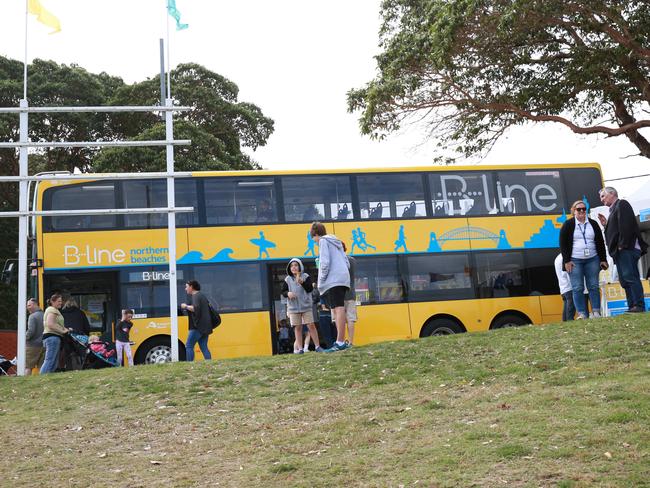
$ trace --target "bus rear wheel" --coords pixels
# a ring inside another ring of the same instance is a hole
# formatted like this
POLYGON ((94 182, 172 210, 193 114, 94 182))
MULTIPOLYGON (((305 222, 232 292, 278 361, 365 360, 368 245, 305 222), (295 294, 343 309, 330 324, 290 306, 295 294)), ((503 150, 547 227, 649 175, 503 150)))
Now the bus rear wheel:
POLYGON ((496 329, 516 327, 522 326, 530 324, 530 321, 521 316, 513 314, 506 314, 495 319, 492 326, 492 329, 496 329))
POLYGON ((465 332, 459 324, 453 320, 448 318, 437 318, 427 322, 423 328, 421 333, 421 337, 436 336, 455 334, 465 332))
MULTIPOLYGON (((172 358, 171 347, 171 339, 168 337, 154 337, 146 342, 139 348, 135 359, 137 364, 157 364, 171 362, 172 358)), ((179 342, 179 361, 185 361, 185 350, 183 344, 179 342)))

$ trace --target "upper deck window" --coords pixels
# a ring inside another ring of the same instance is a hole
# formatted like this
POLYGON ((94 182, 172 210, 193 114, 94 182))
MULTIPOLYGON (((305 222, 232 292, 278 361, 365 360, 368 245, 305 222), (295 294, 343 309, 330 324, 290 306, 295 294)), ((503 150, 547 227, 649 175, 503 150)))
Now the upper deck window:
MULTIPOLYGON (((116 208, 115 189, 115 182, 94 182, 68 186, 57 187, 50 189, 45 193, 43 206, 45 210, 74 210, 97 209, 111 209, 116 208)), ((45 217, 44 222, 45 228, 54 231, 88 230, 116 228, 116 215, 70 215, 69 216, 45 217)))
POLYGON ((357 179, 361 217, 363 219, 411 218, 427 216, 425 203, 423 179, 421 173, 389 173, 374 175, 359 175, 357 179))
POLYGON ((497 197, 494 191, 492 173, 444 171, 446 172, 428 174, 432 197, 432 204, 435 216, 442 216, 490 215, 498 213, 497 197))
POLYGON ((287 222, 309 222, 323 220, 344 220, 353 218, 352 203, 349 176, 319 175, 317 176, 287 176, 282 178, 282 185, 284 200, 285 217, 287 222))
POLYGON ((564 192, 559 170, 527 170, 525 171, 501 171, 497 173, 496 182, 496 189, 498 208, 498 214, 520 214, 561 213, 564 205, 564 192))
POLYGON ((249 223, 261 223, 278 222, 275 184, 273 178, 265 177, 257 178, 210 178, 205 180, 205 193, 206 221, 207 225, 216 224, 249 223))

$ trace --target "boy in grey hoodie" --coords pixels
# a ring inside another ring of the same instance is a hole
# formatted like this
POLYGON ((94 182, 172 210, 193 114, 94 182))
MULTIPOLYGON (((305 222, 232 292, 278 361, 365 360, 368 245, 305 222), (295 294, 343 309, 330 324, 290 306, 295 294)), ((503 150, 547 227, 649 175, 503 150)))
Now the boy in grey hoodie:
POLYGON ((350 287, 349 261, 341 242, 336 236, 327 234, 325 227, 321 222, 314 222, 309 233, 319 245, 319 263, 318 288, 320 293, 325 296, 332 312, 332 316, 335 321, 337 329, 337 339, 333 346, 325 351, 332 352, 343 350, 349 347, 345 340, 345 323, 346 325, 344 302, 346 293, 350 287))
POLYGON ((283 283, 281 293, 283 297, 287 298, 287 313, 290 323, 294 328, 296 341, 294 345, 294 354, 303 354, 303 325, 307 326, 317 352, 322 352, 323 350, 320 346, 318 335, 314 321, 313 312, 313 300, 311 294, 313 290, 313 284, 309 275, 304 272, 304 267, 300 259, 292 258, 287 265, 287 276, 283 283))

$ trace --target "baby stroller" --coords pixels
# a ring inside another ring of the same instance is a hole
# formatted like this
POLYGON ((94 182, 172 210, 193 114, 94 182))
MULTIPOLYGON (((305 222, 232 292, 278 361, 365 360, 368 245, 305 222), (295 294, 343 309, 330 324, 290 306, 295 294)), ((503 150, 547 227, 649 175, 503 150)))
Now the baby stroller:
POLYGON ((92 339, 84 335, 71 333, 68 334, 74 350, 74 353, 78 355, 80 367, 76 369, 97 369, 117 366, 117 359, 114 345, 109 341, 104 341, 94 337, 92 339))
POLYGON ((16 373, 15 369, 16 363, 16 359, 10 360, 6 359, 4 356, 0 355, 0 376, 14 376, 16 373))

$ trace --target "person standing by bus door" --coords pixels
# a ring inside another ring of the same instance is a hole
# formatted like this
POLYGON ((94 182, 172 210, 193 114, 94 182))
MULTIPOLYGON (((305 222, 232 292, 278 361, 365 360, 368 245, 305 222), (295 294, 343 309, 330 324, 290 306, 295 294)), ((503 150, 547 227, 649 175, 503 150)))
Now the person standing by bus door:
POLYGON ((119 366, 123 366, 123 353, 126 353, 128 364, 130 368, 134 365, 130 339, 129 336, 130 331, 133 326, 132 320, 134 313, 134 311, 130 309, 124 309, 122 312, 122 318, 117 327, 115 334, 115 341, 118 364, 119 366))
POLYGON ((572 295, 572 288, 570 278, 567 272, 563 268, 563 262, 562 255, 561 253, 555 258, 554 265, 563 302, 562 321, 573 321, 576 311, 572 295))
POLYGON ((644 293, 637 261, 647 252, 648 244, 643 240, 633 208, 626 200, 619 199, 617 191, 612 187, 605 187, 599 191, 601 202, 608 207, 610 211, 608 219, 603 214, 598 214, 598 219, 603 226, 608 250, 613 259, 617 269, 620 283, 625 292, 628 306, 628 313, 645 312, 644 293))
POLYGON ((43 312, 35 298, 28 298, 26 306, 29 313, 28 322, 25 340, 26 340, 26 367, 25 374, 30 375, 33 368, 41 366, 44 360, 43 337, 44 326, 43 323, 43 312))
POLYGON ((200 291, 201 287, 199 282, 195 280, 191 280, 186 283, 185 290, 189 297, 191 298, 192 304, 181 303, 181 309, 188 312, 189 318, 189 329, 186 344, 186 361, 194 361, 194 346, 198 343, 205 360, 211 360, 211 354, 208 345, 208 339, 213 330, 212 326, 208 300, 200 291))
MULTIPOLYGON (((348 255, 350 282, 350 286, 344 297, 344 305, 348 342, 349 346, 353 346, 355 328, 355 324, 358 319, 357 316, 356 293, 354 281, 355 277, 356 261, 354 257, 348 255)), ((347 252, 346 244, 342 242, 344 252, 347 252)))
POLYGON ((318 288, 320 293, 325 296, 336 324, 337 332, 336 342, 326 352, 334 352, 344 350, 350 346, 345 342, 345 310, 344 306, 345 294, 350 287, 349 260, 343 249, 342 242, 334 235, 328 235, 325 226, 319 222, 314 222, 311 227, 310 233, 319 245, 319 259, 318 288))
POLYGON ((281 292, 282 296, 287 298, 287 313, 291 325, 294 329, 295 335, 294 353, 301 354, 304 352, 303 345, 303 326, 307 326, 308 334, 310 334, 314 344, 316 352, 322 352, 317 330, 314 322, 313 311, 313 302, 312 295, 313 287, 311 277, 305 272, 301 260, 297 258, 292 258, 287 265, 287 275, 283 283, 281 292))

